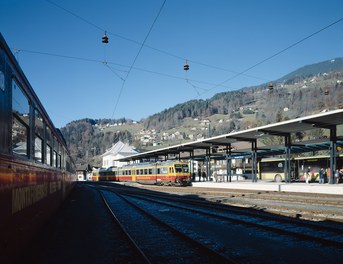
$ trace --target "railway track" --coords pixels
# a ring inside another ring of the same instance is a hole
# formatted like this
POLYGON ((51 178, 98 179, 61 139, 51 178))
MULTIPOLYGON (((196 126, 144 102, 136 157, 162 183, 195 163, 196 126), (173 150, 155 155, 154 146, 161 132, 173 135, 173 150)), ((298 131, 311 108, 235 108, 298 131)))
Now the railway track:
POLYGON ((132 246, 133 250, 137 253, 132 260, 138 263, 194 263, 198 262, 207 263, 213 263, 214 260, 217 263, 237 263, 224 254, 199 240, 199 238, 195 239, 164 221, 160 219, 150 212, 129 200, 122 195, 106 191, 100 191, 103 199, 107 207, 118 224, 126 235, 128 240, 132 246), (147 228, 153 226, 153 229, 147 228), (150 232, 143 232, 146 230, 150 232))
POLYGON ((203 214, 212 217, 233 222, 239 224, 247 225, 286 235, 297 237, 304 240, 313 241, 326 245, 339 247, 343 249, 343 225, 331 225, 323 224, 284 217, 276 216, 263 212, 252 210, 247 211, 243 209, 224 206, 206 202, 187 199, 181 199, 177 197, 172 197, 158 195, 148 194, 145 193, 143 197, 142 195, 128 194, 128 195, 154 203, 158 203, 162 205, 171 206, 177 208, 191 211, 198 214, 203 214), (194 209, 195 206, 198 209, 194 209))
MULTIPOLYGON (((218 262, 233 263, 278 263, 299 262, 299 256, 313 263, 321 263, 324 258, 327 263, 335 263, 334 260, 343 256, 343 241, 342 237, 343 229, 342 225, 329 223, 317 223, 281 216, 276 216, 260 211, 243 208, 239 208, 183 196, 179 196, 133 188, 114 187, 98 185, 99 188, 106 189, 105 193, 108 199, 116 199, 110 202, 117 209, 114 213, 118 216, 124 213, 118 208, 122 207, 131 212, 131 206, 138 207, 150 215, 169 225, 204 245, 215 251, 219 251, 219 256, 226 256, 229 260, 222 260, 218 262), (293 255, 286 252, 291 252, 296 255, 293 255), (282 252, 281 255, 275 252, 282 252)), ((127 212, 128 216, 122 220, 127 225, 133 221, 136 226, 139 222, 143 222, 143 226, 154 226, 148 230, 149 234, 158 224, 149 224, 146 220, 141 221, 142 217, 136 216, 136 221, 132 217, 133 213, 127 212)), ((171 257, 174 264, 176 259, 181 259, 180 263, 199 262, 189 258, 180 258, 186 253, 177 254, 169 252, 165 258, 171 257)), ((137 230, 135 225, 135 231, 130 227, 126 228, 138 236, 141 228, 137 230)), ((157 251, 166 251, 159 241, 157 251)), ((182 242, 173 242, 168 239, 169 246, 176 245, 182 242)), ((161 235, 162 231, 157 233, 157 237, 161 235)), ((191 246, 195 250, 198 246, 191 246)), ((209 252, 204 255, 209 257, 209 252)), ((193 251, 192 255, 197 255, 193 251)), ((205 258, 201 258, 203 263, 205 258)), ((213 262, 213 258, 208 263, 213 262)))
POLYGON ((182 189, 170 188, 169 190, 166 188, 156 188, 148 186, 143 186, 139 189, 151 190, 155 190, 159 192, 166 192, 181 195, 192 195, 200 197, 206 200, 218 203, 228 204, 240 207, 247 207, 272 213, 282 215, 314 221, 328 221, 343 222, 343 197, 335 195, 330 196, 321 194, 297 193, 284 193, 264 191, 229 190, 224 191, 204 188, 190 188, 182 189))

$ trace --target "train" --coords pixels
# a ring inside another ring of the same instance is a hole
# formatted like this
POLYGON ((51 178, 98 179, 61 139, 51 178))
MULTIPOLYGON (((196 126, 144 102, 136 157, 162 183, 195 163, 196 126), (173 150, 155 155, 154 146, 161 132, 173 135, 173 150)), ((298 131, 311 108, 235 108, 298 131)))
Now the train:
POLYGON ((76 181, 75 165, 67 148, 67 144, 60 130, 56 129, 46 111, 15 58, 0 32, 0 216, 0 263, 9 263, 15 260, 39 230, 42 225, 47 222, 72 189, 76 181))
POLYGON ((127 182, 135 182, 145 184, 164 185, 187 186, 192 185, 191 180, 189 166, 188 162, 167 160, 169 161, 154 162, 138 163, 129 164, 122 167, 110 167, 105 169, 101 168, 93 171, 92 176, 92 181, 104 181, 127 182))

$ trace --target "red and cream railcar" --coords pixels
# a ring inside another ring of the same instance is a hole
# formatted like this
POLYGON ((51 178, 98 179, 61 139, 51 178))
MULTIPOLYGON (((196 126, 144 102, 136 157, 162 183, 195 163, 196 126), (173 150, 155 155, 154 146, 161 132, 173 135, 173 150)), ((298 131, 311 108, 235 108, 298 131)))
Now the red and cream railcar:
POLYGON ((165 162, 145 163, 136 163, 124 166, 120 168, 110 168, 106 170, 100 170, 99 180, 111 181, 115 181, 136 182, 147 184, 166 185, 182 185, 184 186, 191 185, 189 166, 187 162, 175 161, 163 161, 165 162))
POLYGON ((14 262, 21 251, 41 226, 53 213, 58 207, 71 189, 76 178, 72 161, 69 156, 65 142, 60 131, 56 129, 18 64, 1 34, 0 35, 0 235, 0 263, 14 262))

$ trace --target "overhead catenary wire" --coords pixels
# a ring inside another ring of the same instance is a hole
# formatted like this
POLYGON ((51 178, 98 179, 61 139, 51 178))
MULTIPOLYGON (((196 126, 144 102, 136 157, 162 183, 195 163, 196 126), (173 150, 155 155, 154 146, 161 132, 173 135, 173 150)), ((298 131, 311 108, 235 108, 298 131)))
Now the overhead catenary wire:
MULTIPOLYGON (((283 49, 268 57, 256 63, 242 71, 229 78, 209 89, 209 91, 211 91, 227 82, 232 80, 258 66, 275 57, 281 54, 297 45, 314 36, 327 29, 343 20, 343 17, 339 19, 320 29, 307 36, 292 44, 283 49)), ((205 91, 202 95, 206 93, 205 91)))
POLYGON ((124 88, 126 82, 136 61, 142 50, 146 41, 148 38, 154 26, 164 7, 166 2, 166 0, 164 0, 152 24, 149 29, 149 30, 144 39, 138 52, 135 57, 123 82, 118 96, 116 101, 115 105, 111 118, 113 118, 119 102, 124 88))
MULTIPOLYGON (((47 52, 34 51, 25 49, 23 49, 11 48, 17 52, 21 52, 33 54, 37 54, 45 56, 50 56, 62 58, 66 59, 77 60, 95 63, 100 63, 108 66, 109 65, 115 65, 124 68, 128 68, 131 66, 127 65, 121 64, 111 61, 106 61, 98 59, 92 59, 88 58, 65 55, 47 52)), ((160 72, 150 70, 141 68, 139 67, 133 67, 131 68, 137 71, 145 72, 173 79, 184 80, 184 78, 182 77, 160 72)), ((189 79, 189 81, 200 83, 211 86, 215 85, 215 83, 206 82, 201 80, 189 79)), ((113 69, 113 67, 108 67, 112 71, 128 73, 128 70, 117 69, 113 69)), ((232 89, 233 88, 225 85, 221 86, 228 89, 232 89)), ((123 79, 125 78, 117 76, 122 80, 125 80, 123 79)), ((208 89, 204 89, 202 90, 206 90, 208 89)))
MULTIPOLYGON (((50 0, 45 0, 45 1, 66 12, 80 20, 97 29, 103 32, 106 31, 108 35, 111 35, 129 42, 133 43, 137 45, 143 46, 150 49, 166 55, 180 60, 184 60, 184 57, 174 54, 168 51, 163 50, 146 44, 115 33, 104 29, 104 28, 75 13, 56 3, 50 0)), ((240 72, 227 69, 206 63, 201 62, 194 60, 189 59, 188 61, 194 64, 202 65, 202 66, 222 71, 229 72, 236 74, 240 72)), ((244 73, 240 75, 242 75, 247 77, 264 81, 267 81, 267 79, 256 76, 245 74, 244 73)))
MULTIPOLYGON (((343 18, 341 18, 315 32, 304 38, 294 43, 274 54, 256 63, 242 71, 238 72, 227 70, 236 74, 235 75, 227 79, 222 82, 215 84, 212 88, 208 89, 200 95, 202 95, 213 90, 218 87, 225 87, 224 84, 240 76, 248 76, 254 78, 258 77, 251 76, 246 74, 247 72, 284 52, 290 49, 304 41, 319 33, 328 28, 342 21, 343 18)), ((94 27, 103 32, 105 29, 88 20, 73 12, 72 12, 65 8, 57 4, 50 0, 44 0, 47 2, 59 8, 90 25, 94 27)), ((144 47, 152 49, 165 54, 179 59, 184 61, 184 57, 176 55, 166 51, 156 48, 149 46, 144 43, 144 47)), ((142 46, 142 43, 125 37, 114 33, 109 31, 106 32, 109 34, 117 37, 137 44, 142 46)), ((212 67, 209 64, 201 63, 192 60, 188 60, 193 63, 197 63, 202 65, 212 67)), ((226 69, 214 66, 214 68, 222 70, 226 70, 226 69)), ((261 79, 263 78, 258 78, 261 79)))
MULTIPOLYGON (((341 18, 326 26, 304 38, 294 43, 274 54, 264 59, 240 72, 230 70, 204 63, 192 60, 189 60, 189 62, 216 69, 229 72, 236 74, 235 75, 217 84, 200 95, 202 95, 213 90, 218 87, 222 86, 226 83, 240 76, 244 76, 261 80, 268 81, 267 79, 246 74, 247 72, 256 67, 288 50, 306 40, 317 34, 338 23, 342 21, 343 18, 341 18)), ((50 0, 44 0, 47 2, 61 9, 77 18, 94 27, 104 32, 103 28, 93 23, 77 14, 57 4, 50 0)), ((178 59, 184 60, 184 57, 176 55, 172 53, 144 44, 143 45, 148 48, 178 59)), ((112 32, 108 31, 108 33, 112 35, 122 39, 142 46, 142 43, 139 42, 112 32)))

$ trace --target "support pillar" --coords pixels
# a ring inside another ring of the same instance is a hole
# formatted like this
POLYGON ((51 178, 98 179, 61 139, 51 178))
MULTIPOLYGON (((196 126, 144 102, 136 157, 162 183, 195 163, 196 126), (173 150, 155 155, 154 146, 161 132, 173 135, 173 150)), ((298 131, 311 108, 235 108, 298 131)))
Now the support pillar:
POLYGON ((256 139, 252 141, 252 182, 257 182, 257 141, 256 139))
POLYGON ((210 149, 207 149, 206 152, 206 178, 208 182, 210 178, 210 149))
POLYGON ((337 157, 337 131, 336 126, 332 126, 331 128, 330 126, 330 175, 329 182, 330 184, 334 184, 335 183, 334 176, 337 166, 336 155, 337 157))
POLYGON ((291 181, 291 166, 290 162, 291 156, 291 139, 290 134, 286 134, 288 135, 285 135, 285 162, 284 169, 285 181, 290 183, 291 181))
POLYGON ((231 144, 229 144, 226 148, 226 152, 227 168, 227 182, 231 182, 231 166, 232 162, 231 153, 231 144))

